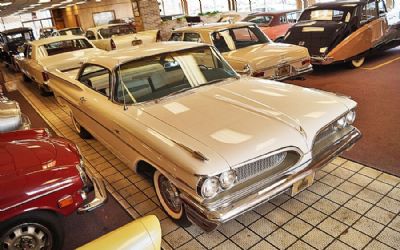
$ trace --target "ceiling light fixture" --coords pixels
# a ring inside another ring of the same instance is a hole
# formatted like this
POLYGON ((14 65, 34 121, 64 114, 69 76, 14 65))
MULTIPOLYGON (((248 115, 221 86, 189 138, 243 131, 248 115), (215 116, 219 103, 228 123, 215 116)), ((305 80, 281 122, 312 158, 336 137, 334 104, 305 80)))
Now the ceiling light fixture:
POLYGON ((38 4, 39 3, 48 3, 52 1, 50 0, 39 0, 38 4))
POLYGON ((79 1, 81 2, 77 2, 74 4, 78 5, 86 3, 86 1, 79 1))

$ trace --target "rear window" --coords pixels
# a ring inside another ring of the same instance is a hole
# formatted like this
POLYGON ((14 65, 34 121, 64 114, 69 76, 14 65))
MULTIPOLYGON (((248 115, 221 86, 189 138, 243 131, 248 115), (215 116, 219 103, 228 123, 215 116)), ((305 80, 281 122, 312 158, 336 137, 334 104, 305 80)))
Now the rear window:
POLYGON ((74 28, 66 30, 62 30, 58 33, 60 33, 60 35, 82 35, 83 33, 83 31, 79 28, 74 28))
POLYGON ((74 40, 57 41, 59 42, 50 43, 42 46, 46 51, 48 56, 74 51, 79 50, 91 48, 93 48, 93 47, 87 40, 83 39, 72 39, 74 40))
POLYGON ((26 41, 30 41, 33 40, 30 32, 24 32, 22 33, 16 33, 7 35, 7 41, 10 42, 26 41))
POLYGON ((104 39, 109 38, 110 38, 114 35, 122 35, 131 34, 135 33, 135 31, 131 26, 127 25, 119 25, 115 26, 111 26, 107 28, 103 28, 99 30, 99 32, 104 39))
POLYGON ((318 9, 316 10, 308 10, 304 11, 300 18, 301 21, 307 20, 320 21, 333 21, 338 22, 343 21, 347 22, 350 20, 351 14, 349 10, 329 9, 318 9))

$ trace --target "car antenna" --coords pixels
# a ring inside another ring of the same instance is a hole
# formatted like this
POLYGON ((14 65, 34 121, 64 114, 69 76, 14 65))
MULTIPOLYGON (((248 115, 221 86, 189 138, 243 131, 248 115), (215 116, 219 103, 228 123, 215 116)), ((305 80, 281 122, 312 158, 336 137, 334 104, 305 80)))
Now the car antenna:
POLYGON ((125 112, 128 108, 126 104, 125 91, 125 85, 122 78, 120 66, 120 62, 118 65, 118 73, 120 81, 121 84, 123 85, 122 90, 123 94, 122 92, 123 96, 123 108, 125 112))

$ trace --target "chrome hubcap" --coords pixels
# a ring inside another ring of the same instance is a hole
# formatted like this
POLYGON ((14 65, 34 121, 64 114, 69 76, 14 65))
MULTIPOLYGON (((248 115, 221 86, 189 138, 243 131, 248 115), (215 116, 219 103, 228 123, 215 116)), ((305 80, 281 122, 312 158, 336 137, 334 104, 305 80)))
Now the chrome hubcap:
POLYGON ((159 185, 161 194, 163 197, 169 208, 175 212, 178 213, 181 211, 182 203, 181 199, 180 199, 178 191, 174 185, 165 177, 160 175, 159 180, 159 185))
POLYGON ((31 223, 26 223, 17 226, 8 231, 1 239, 1 245, 2 249, 29 250, 40 250, 51 249, 52 243, 50 236, 51 235, 48 229, 39 224, 31 223))

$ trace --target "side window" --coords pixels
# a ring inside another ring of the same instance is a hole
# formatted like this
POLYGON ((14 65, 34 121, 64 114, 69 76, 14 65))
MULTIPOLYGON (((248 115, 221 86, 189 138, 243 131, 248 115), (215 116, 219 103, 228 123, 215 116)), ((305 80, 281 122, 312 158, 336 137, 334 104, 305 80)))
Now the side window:
POLYGON ((94 33, 95 32, 89 31, 86 32, 86 37, 90 40, 96 40, 96 37, 94 33))
POLYGON ((287 16, 287 22, 290 23, 296 23, 298 16, 296 12, 291 12, 293 13, 288 13, 287 16))
POLYGON ((29 59, 31 59, 32 53, 32 46, 30 45, 29 44, 26 48, 25 53, 25 57, 29 59))
POLYGON ((280 23, 283 24, 287 23, 287 20, 286 15, 282 15, 281 17, 280 15, 280 23))
POLYGON ((367 4, 363 6, 362 12, 361 23, 363 24, 368 22, 372 20, 378 16, 377 11, 377 6, 375 1, 372 1, 367 4))
POLYGON ((386 5, 384 0, 379 0, 378 3, 379 16, 380 15, 385 14, 387 12, 386 5))
POLYGON ((196 33, 185 33, 184 36, 183 41, 196 42, 200 42, 200 35, 196 33))
POLYGON ((255 17, 250 19, 247 21, 258 24, 262 24, 266 23, 266 21, 264 17, 265 16, 257 16, 255 17))
POLYGON ((79 81, 88 87, 96 91, 105 96, 109 97, 110 93, 110 71, 107 69, 103 67, 96 65, 87 65, 81 72, 81 74, 79 78, 79 81))
POLYGON ((179 32, 176 32, 172 33, 171 37, 170 37, 169 41, 182 41, 183 33, 179 32))

